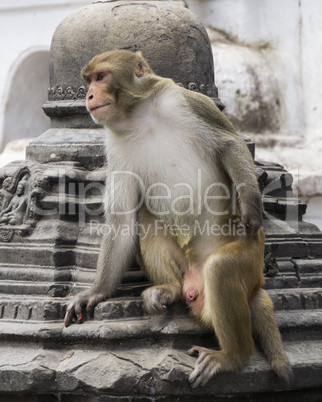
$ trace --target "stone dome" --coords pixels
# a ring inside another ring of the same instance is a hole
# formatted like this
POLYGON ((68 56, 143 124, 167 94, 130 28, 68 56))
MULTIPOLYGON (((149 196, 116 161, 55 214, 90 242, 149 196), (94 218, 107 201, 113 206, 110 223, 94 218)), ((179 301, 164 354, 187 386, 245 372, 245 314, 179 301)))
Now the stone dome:
POLYGON ((156 74, 171 78, 177 83, 189 89, 201 92, 213 98, 219 105, 214 79, 214 72, 212 51, 207 33, 203 25, 195 14, 175 2, 149 0, 147 1, 118 1, 98 2, 80 9, 71 14, 57 27, 52 40, 50 59, 50 86, 48 96, 48 101, 44 106, 45 113, 52 119, 52 127, 70 127, 75 128, 92 127, 93 123, 87 114, 84 104, 86 91, 80 73, 81 68, 85 65, 97 54, 116 49, 125 49, 133 51, 140 50, 152 67, 156 74))

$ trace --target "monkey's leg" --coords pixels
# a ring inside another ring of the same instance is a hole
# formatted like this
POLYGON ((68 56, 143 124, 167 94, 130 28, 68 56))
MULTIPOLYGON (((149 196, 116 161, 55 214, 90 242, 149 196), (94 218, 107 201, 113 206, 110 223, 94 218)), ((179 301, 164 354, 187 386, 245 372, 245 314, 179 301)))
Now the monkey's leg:
POLYGON ((181 269, 183 268, 184 262, 180 265, 176 256, 181 250, 176 249, 177 245, 169 238, 162 236, 154 236, 147 241, 141 244, 141 266, 150 281, 155 285, 145 290, 142 295, 145 308, 149 314, 156 314, 164 311, 165 307, 181 299, 182 295, 182 278, 181 269))
POLYGON ((186 271, 187 263, 184 253, 173 239, 162 230, 155 231, 155 218, 145 210, 139 212, 140 234, 139 233, 140 243, 140 248, 139 263, 150 281, 155 285, 145 290, 142 295, 146 311, 150 314, 156 314, 164 311, 165 307, 181 299, 182 295, 182 290, 183 276, 186 271), (143 224, 145 229, 143 231, 143 224))
POLYGON ((288 381, 291 374, 291 369, 289 361, 284 350, 279 330, 274 315, 272 302, 268 294, 265 290, 261 289, 250 303, 250 305, 252 316, 252 322, 254 335, 258 338, 264 353, 273 370, 276 372, 279 377, 287 381, 288 381))
POLYGON ((257 255, 252 246, 248 246, 248 240, 238 240, 221 247, 207 259, 204 267, 205 287, 205 306, 202 316, 203 320, 213 326, 220 345, 221 350, 215 351, 195 346, 187 352, 191 355, 199 355, 194 370, 189 379, 193 387, 206 384, 212 376, 220 372, 238 370, 243 366, 254 350, 254 342, 252 337, 251 312, 248 303, 248 292, 259 283, 261 267, 257 267, 252 263, 257 255))

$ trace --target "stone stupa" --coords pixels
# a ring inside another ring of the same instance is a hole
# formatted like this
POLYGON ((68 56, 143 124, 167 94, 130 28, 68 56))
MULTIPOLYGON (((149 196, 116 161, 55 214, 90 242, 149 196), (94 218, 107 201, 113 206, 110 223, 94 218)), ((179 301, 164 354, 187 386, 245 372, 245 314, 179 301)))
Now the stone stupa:
MULTIPOLYGON (((258 351, 240 373, 219 375, 203 388, 193 390, 187 380, 196 360, 185 352, 193 344, 215 346, 214 335, 204 330, 188 314, 184 305, 176 304, 162 317, 151 317, 145 314, 140 295, 148 283, 134 262, 126 274, 115 298, 99 304, 84 324, 63 328, 63 317, 72 295, 89 287, 94 278, 100 240, 100 228, 103 223, 102 195, 104 190, 105 164, 103 145, 104 130, 93 123, 85 108, 85 88, 80 75, 81 68, 96 54, 115 49, 141 50, 157 74, 173 78, 177 84, 209 96, 222 109, 215 84, 212 54, 206 30, 196 16, 177 2, 152 1, 118 1, 100 2, 84 7, 68 16, 57 28, 52 41, 50 63, 50 86, 44 111, 51 119, 52 127, 28 146, 26 160, 12 163, 0 169, 0 256, 1 290, 0 327, 2 364, 0 368, 0 400, 97 402, 116 401, 211 401, 229 398, 239 400, 246 396, 260 400, 275 400, 277 391, 286 400, 303 400, 308 397, 315 399, 322 387, 322 234, 315 226, 302 221, 306 206, 293 196, 291 175, 277 164, 256 161, 259 184, 263 193, 264 225, 267 237, 265 274, 266 286, 275 304, 276 315, 294 371, 294 377, 289 386, 278 379, 258 351)), ((245 139, 254 156, 255 146, 250 140, 245 139)))

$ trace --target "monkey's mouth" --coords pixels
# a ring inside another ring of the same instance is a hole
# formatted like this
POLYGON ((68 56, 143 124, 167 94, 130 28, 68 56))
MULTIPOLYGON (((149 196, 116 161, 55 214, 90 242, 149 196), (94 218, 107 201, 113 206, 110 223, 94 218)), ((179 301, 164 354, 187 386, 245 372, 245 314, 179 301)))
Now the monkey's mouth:
POLYGON ((109 107, 111 104, 112 103, 108 103, 106 104, 97 106, 90 109, 90 113, 92 113, 92 112, 105 107, 109 107))

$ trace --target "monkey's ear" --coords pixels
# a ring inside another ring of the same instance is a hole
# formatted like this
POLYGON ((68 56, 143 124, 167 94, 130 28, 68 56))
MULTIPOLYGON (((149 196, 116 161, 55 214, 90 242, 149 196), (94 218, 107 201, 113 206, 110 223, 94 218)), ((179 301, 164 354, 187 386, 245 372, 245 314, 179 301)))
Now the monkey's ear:
POLYGON ((147 75, 148 73, 148 69, 145 65, 142 55, 143 54, 139 51, 137 51, 136 54, 137 59, 137 63, 135 73, 136 77, 143 77, 147 75))

